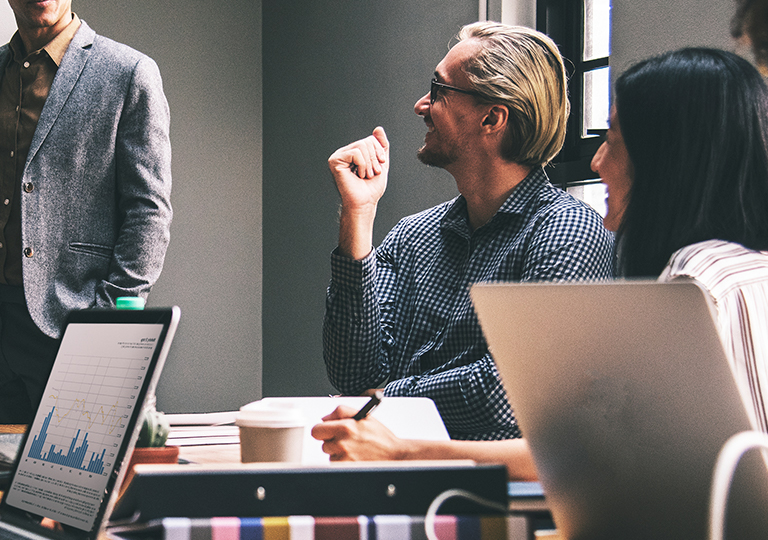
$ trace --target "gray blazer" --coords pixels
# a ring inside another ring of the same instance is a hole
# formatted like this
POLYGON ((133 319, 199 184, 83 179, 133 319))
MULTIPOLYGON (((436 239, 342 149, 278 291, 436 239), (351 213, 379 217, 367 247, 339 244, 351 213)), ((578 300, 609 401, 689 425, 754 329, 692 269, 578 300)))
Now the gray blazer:
MULTIPOLYGON (((23 172, 19 194, 21 198, 24 291, 29 311, 36 324, 49 336, 59 337, 65 313, 74 309, 114 306, 116 296, 146 296, 161 272, 168 243, 172 212, 170 202, 171 181, 170 118, 158 67, 149 57, 97 34, 83 21, 60 65, 38 123, 23 172)), ((10 57, 9 46, 0 47, 0 78, 10 57)))

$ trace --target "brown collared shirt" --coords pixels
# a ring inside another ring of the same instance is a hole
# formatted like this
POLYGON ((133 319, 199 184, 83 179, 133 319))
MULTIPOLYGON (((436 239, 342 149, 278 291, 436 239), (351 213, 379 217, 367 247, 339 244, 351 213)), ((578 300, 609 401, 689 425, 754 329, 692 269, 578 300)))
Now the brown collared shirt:
POLYGON ((80 26, 80 19, 74 13, 72 22, 50 42, 39 50, 27 53, 18 32, 10 40, 11 55, 0 80, 0 283, 18 286, 22 286, 22 262, 20 184, 31 143, 43 108, 59 66, 72 39, 80 26))

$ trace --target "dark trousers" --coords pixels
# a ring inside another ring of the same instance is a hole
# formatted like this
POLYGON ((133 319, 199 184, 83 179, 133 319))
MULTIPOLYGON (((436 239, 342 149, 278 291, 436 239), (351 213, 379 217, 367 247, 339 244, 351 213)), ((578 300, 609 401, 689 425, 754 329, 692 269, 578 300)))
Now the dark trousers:
POLYGON ((19 287, 11 287, 0 284, 0 423, 27 424, 31 423, 40 401, 58 349, 59 341, 44 334, 32 320, 24 300, 23 290, 19 287))

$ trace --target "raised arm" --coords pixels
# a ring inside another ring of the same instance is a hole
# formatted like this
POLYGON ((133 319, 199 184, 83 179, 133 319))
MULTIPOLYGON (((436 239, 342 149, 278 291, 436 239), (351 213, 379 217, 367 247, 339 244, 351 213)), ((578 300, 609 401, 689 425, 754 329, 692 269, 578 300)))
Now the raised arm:
POLYGON ((339 245, 339 254, 358 260, 365 258, 372 251, 372 234, 377 205, 386 188, 389 166, 389 144, 383 128, 377 127, 370 136, 341 148, 331 155, 328 162, 341 198, 339 245))

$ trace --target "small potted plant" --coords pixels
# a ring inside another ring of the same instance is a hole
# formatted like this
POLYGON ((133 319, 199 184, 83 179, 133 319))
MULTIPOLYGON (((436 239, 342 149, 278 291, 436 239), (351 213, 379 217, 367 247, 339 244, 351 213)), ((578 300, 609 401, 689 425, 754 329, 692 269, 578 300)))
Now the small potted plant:
POLYGON ((141 428, 133 453, 129 462, 126 476, 121 488, 121 492, 128 485, 134 474, 134 464, 174 464, 178 462, 179 448, 175 446, 165 446, 170 429, 168 421, 164 414, 156 410, 154 398, 142 411, 141 428))
POLYGON ((170 429, 169 423, 165 417, 164 413, 157 411, 154 404, 151 404, 142 411, 143 420, 141 429, 135 446, 140 449, 147 449, 164 448, 167 440, 170 429))

